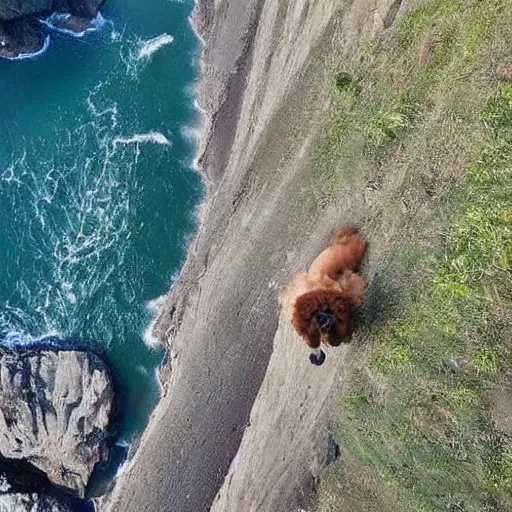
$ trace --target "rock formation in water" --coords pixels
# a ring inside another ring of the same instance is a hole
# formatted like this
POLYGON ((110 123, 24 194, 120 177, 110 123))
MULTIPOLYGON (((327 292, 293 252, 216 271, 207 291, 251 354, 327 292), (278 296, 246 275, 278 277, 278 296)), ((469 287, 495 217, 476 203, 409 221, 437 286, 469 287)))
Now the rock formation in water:
POLYGON ((65 28, 79 32, 85 29, 89 22, 96 17, 99 7, 105 0, 0 0, 0 57, 9 58, 15 58, 25 54, 34 54, 43 48, 47 33, 47 27, 39 21, 53 13, 66 13, 70 15, 65 24, 61 23, 60 28, 65 28))
POLYGON ((16 351, 0 347, 0 455, 7 460, 21 460, 45 473, 51 482, 83 496, 90 476, 96 464, 106 458, 108 433, 113 400, 113 385, 105 364, 96 355, 78 351, 54 351, 32 350, 16 351))

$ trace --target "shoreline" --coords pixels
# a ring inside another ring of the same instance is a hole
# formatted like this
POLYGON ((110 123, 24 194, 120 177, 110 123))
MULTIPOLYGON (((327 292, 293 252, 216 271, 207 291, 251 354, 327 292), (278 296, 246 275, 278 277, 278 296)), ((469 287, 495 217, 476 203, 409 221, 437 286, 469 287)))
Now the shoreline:
MULTIPOLYGON (((174 293, 179 284, 188 262, 192 256, 205 221, 207 205, 210 199, 210 193, 212 184, 201 163, 202 156, 205 152, 211 129, 210 117, 205 109, 201 105, 198 90, 201 81, 204 75, 204 60, 205 42, 196 25, 197 21, 194 15, 200 0, 194 0, 194 8, 188 19, 189 24, 199 43, 199 50, 196 64, 199 78, 193 86, 194 105, 198 113, 198 123, 194 128, 198 134, 195 151, 192 161, 192 170, 200 176, 205 190, 203 199, 197 206, 193 216, 197 227, 187 246, 185 259, 170 288, 166 293, 156 299, 159 304, 147 329, 151 328, 151 337, 158 341, 156 348, 161 347, 165 352, 161 364, 155 369, 157 380, 161 394, 159 403, 167 393, 166 380, 163 373, 171 371, 169 358, 172 345, 166 340, 166 334, 157 328, 170 296, 174 293)), ((153 412, 152 414, 142 435, 151 428, 153 412)), ((130 456, 128 462, 132 461, 130 456)))
MULTIPOLYGON (((197 147, 193 159, 192 168, 200 175, 205 188, 204 198, 197 207, 195 214, 197 222, 197 230, 187 246, 185 260, 177 276, 154 315, 150 323, 152 328, 151 336, 159 342, 156 348, 163 348, 164 354, 162 362, 155 370, 156 377, 160 391, 160 397, 150 416, 144 431, 130 442, 125 461, 119 468, 109 490, 103 496, 91 498, 97 510, 110 510, 114 503, 113 498, 117 488, 123 483, 123 479, 137 463, 137 455, 146 438, 152 437, 159 423, 159 409, 168 395, 171 374, 173 370, 173 337, 180 328, 182 319, 188 308, 188 297, 193 293, 192 274, 197 263, 198 250, 205 232, 206 221, 210 214, 215 196, 215 181, 206 170, 205 156, 211 147, 216 118, 226 100, 225 96, 231 85, 233 76, 222 87, 218 87, 217 95, 222 99, 214 110, 208 109, 209 92, 206 87, 207 76, 205 76, 207 43, 205 32, 210 20, 203 12, 209 7, 204 5, 204 0, 195 0, 193 9, 188 19, 191 28, 198 41, 200 48, 196 65, 199 78, 194 85, 194 103, 199 114, 197 147), (170 323, 165 317, 170 308, 173 313, 170 323), (173 322, 175 316, 178 318, 173 322)), ((206 272, 208 265, 206 261, 197 279, 206 272)), ((261 7, 265 0, 257 0, 261 7)), ((253 23, 253 30, 258 26, 253 23)), ((238 66, 242 59, 237 59, 238 66)))
MULTIPOLYGON (((152 321, 153 325, 152 336, 159 341, 159 345, 165 349, 165 356, 160 366, 156 370, 163 399, 167 391, 168 374, 172 369, 169 359, 172 348, 172 332, 179 329, 180 319, 186 307, 179 299, 180 295, 186 295, 190 294, 189 268, 194 266, 194 259, 197 255, 197 249, 201 242, 201 237, 204 233, 205 226, 220 177, 213 177, 206 169, 208 164, 204 161, 211 148, 216 120, 220 117, 219 112, 228 101, 226 95, 236 78, 237 72, 231 75, 223 87, 219 87, 219 91, 227 91, 216 93, 222 100, 215 110, 209 112, 205 105, 208 103, 209 92, 205 87, 205 54, 207 50, 205 37, 201 32, 201 27, 206 27, 208 23, 208 18, 205 14, 201 14, 201 9, 207 9, 203 5, 204 0, 195 0, 193 10, 189 18, 190 25, 199 42, 200 48, 197 64, 199 78, 194 87, 194 103, 199 114, 199 122, 196 128, 199 134, 192 167, 201 177, 205 189, 204 198, 197 207, 194 216, 197 223, 197 228, 187 247, 185 260, 171 287, 165 295, 152 321), (172 324, 172 330, 162 330, 160 323, 164 322, 165 310, 171 308, 178 317, 178 325, 172 324)), ((199 277, 207 271, 207 261, 199 274, 199 277)), ((237 60, 236 67, 240 65, 244 51, 237 60)), ((241 78, 245 79, 247 69, 241 78)), ((231 118, 231 111, 226 115, 231 118)), ((263 4, 262 0, 258 0, 259 4, 263 4)), ((145 431, 151 427, 149 423, 145 431)), ((236 115, 235 126, 238 120, 236 115)))
MULTIPOLYGON (((158 323, 164 310, 169 297, 174 291, 178 284, 189 259, 193 253, 193 248, 197 242, 206 214, 205 210, 209 197, 210 181, 200 165, 200 158, 205 149, 201 149, 202 145, 201 141, 207 138, 208 131, 204 129, 206 120, 208 116, 205 110, 201 107, 196 91, 201 78, 193 85, 193 103, 198 113, 198 121, 194 128, 200 134, 197 140, 197 147, 192 160, 191 169, 200 175, 205 189, 204 199, 199 203, 194 213, 197 227, 186 248, 186 257, 169 290, 165 293, 149 301, 145 306, 149 309, 153 309, 151 317, 143 332, 142 338, 145 345, 152 350, 164 350, 162 362, 154 369, 155 378, 159 389, 159 399, 150 415, 146 426, 140 434, 130 439, 126 446, 126 456, 123 462, 116 468, 116 472, 107 489, 103 495, 90 498, 97 511, 108 510, 112 498, 112 494, 124 475, 129 471, 139 448, 145 436, 150 436, 156 423, 155 412, 167 394, 168 375, 172 370, 170 359, 171 355, 172 344, 167 342, 165 336, 158 328, 158 323), (149 344, 148 339, 155 340, 149 344)), ((188 22, 199 43, 199 57, 196 63, 198 76, 202 77, 204 70, 204 40, 198 31, 194 21, 194 14, 197 4, 202 0, 194 0, 194 9, 188 18, 188 22)))
POLYGON ((188 19, 191 28, 199 43, 199 56, 196 63, 199 78, 193 86, 193 102, 199 115, 197 125, 193 126, 199 135, 196 142, 197 147, 192 160, 191 169, 200 175, 205 189, 204 199, 199 203, 194 213, 197 227, 186 248, 186 257, 169 290, 165 293, 147 303, 146 307, 153 309, 151 317, 143 332, 143 342, 152 350, 164 350, 162 362, 154 369, 156 381, 158 385, 160 395, 158 401, 149 418, 146 426, 141 434, 131 439, 126 448, 126 458, 117 468, 109 489, 104 495, 91 498, 97 510, 102 510, 108 505, 115 487, 124 474, 129 470, 144 436, 150 435, 155 424, 154 413, 167 394, 168 373, 172 371, 170 359, 171 355, 172 344, 168 342, 164 333, 158 329, 158 324, 170 295, 176 292, 189 258, 193 258, 194 250, 199 238, 206 214, 207 204, 210 199, 210 192, 211 182, 201 165, 200 160, 206 149, 211 126, 206 123, 209 117, 206 111, 201 106, 197 91, 204 72, 204 49, 205 43, 196 25, 197 21, 195 14, 197 6, 201 0, 195 0, 193 10, 188 19), (151 344, 147 343, 147 338, 154 340, 151 344))
MULTIPOLYGON (((114 512, 156 510, 164 504, 174 512, 210 509, 250 426, 253 406, 269 368, 279 322, 278 294, 292 270, 307 256, 296 250, 303 245, 311 222, 296 233, 289 217, 296 207, 296 198, 307 174, 308 147, 315 135, 324 111, 323 98, 309 97, 311 81, 299 81, 310 62, 310 54, 325 31, 334 9, 327 0, 300 1, 298 6, 290 1, 281 6, 269 0, 230 0, 214 7, 198 0, 190 18, 203 43, 200 62, 202 74, 195 89, 203 117, 196 161, 206 187, 205 199, 197 208, 198 230, 189 244, 185 261, 156 321, 154 335, 166 345, 165 357, 158 374, 163 393, 136 445, 130 451, 128 464, 101 505, 114 512)), ((328 221, 314 238, 315 244, 323 244, 334 221, 328 221)))

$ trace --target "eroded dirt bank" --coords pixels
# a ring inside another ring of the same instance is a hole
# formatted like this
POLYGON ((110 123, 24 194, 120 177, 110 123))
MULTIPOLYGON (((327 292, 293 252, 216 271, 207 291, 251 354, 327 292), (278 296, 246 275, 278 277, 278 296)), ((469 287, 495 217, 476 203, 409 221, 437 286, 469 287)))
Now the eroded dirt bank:
MULTIPOLYGON (((333 353, 320 372, 310 366, 305 349, 283 321, 278 329, 280 290, 294 271, 307 265, 338 225, 348 222, 363 225, 398 181, 389 178, 389 186, 368 200, 365 179, 356 177, 343 195, 325 203, 311 173, 313 144, 322 128, 326 111, 333 59, 356 58, 359 44, 391 23, 400 3, 391 1, 279 0, 227 0, 197 5, 196 23, 205 41, 204 74, 198 97, 207 114, 201 164, 209 182, 209 198, 203 206, 201 229, 189 252, 186 266, 168 299, 156 327, 158 335, 171 346, 170 357, 162 373, 165 392, 140 443, 139 450, 117 484, 108 508, 117 511, 208 511, 222 486, 212 509, 233 512, 254 510, 269 511, 290 510, 304 501, 303 497, 327 455, 327 432, 323 413, 328 399, 342 373, 343 349, 333 353), (333 55, 333 40, 343 52, 333 55), (227 473, 242 441, 240 452, 227 473)), ((372 254, 378 254, 385 240, 374 240, 372 254)))

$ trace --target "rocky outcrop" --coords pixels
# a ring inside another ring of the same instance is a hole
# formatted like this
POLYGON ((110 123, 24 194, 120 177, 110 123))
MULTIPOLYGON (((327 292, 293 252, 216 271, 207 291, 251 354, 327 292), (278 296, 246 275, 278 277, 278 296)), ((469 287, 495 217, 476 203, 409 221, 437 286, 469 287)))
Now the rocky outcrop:
POLYGON ((91 18, 95 17, 101 4, 105 1, 103 0, 63 0, 61 1, 55 2, 56 6, 55 6, 54 10, 68 12, 75 16, 85 18, 91 18))
POLYGON ((0 347, 0 456, 10 460, 23 460, 44 473, 51 482, 83 496, 90 476, 96 463, 104 459, 107 449, 108 430, 113 401, 113 385, 105 364, 96 356, 85 352, 73 351, 42 351, 36 350, 16 351, 0 347))
POLYGON ((65 28, 72 31, 81 32, 97 14, 100 6, 105 0, 0 0, 0 57, 9 58, 15 58, 36 53, 41 50, 44 46, 47 35, 47 27, 38 20, 54 13, 66 13, 70 14, 69 21, 65 28))
POLYGON ((53 0, 25 0, 21 2, 18 0, 0 0, 0 19, 5 20, 9 20, 43 12, 51 11, 54 3, 53 0))
POLYGON ((61 12, 67 12, 77 16, 87 17, 91 18, 95 16, 99 7, 104 0, 5 0, 0 0, 0 19, 5 21, 32 15, 37 15, 42 13, 61 12))
POLYGON ((21 18, 6 22, 0 21, 0 57, 9 58, 13 59, 19 57, 24 54, 35 54, 43 48, 45 43, 46 33, 43 25, 35 19, 29 18, 21 18))

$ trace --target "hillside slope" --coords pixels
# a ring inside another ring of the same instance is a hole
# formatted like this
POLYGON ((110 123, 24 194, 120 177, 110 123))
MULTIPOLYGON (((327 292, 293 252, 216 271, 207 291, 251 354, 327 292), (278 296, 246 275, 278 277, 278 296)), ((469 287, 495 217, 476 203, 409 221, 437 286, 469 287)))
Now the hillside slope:
MULTIPOLYGON (((248 425, 251 408, 267 369, 279 316, 278 293, 294 270, 305 265, 321 248, 335 227, 345 222, 363 223, 369 213, 364 205, 365 178, 361 176, 349 196, 326 202, 312 172, 312 143, 322 132, 330 95, 333 39, 342 31, 347 54, 383 27, 383 20, 392 20, 397 11, 398 2, 381 2, 377 11, 372 1, 339 3, 332 0, 266 2, 216 1, 214 13, 200 1, 195 18, 206 45, 203 77, 199 99, 206 112, 206 133, 201 161, 209 186, 209 196, 202 209, 200 232, 190 249, 187 262, 164 307, 156 327, 157 335, 171 346, 171 354, 162 374, 165 393, 129 467, 120 477, 108 507, 124 512, 150 510, 197 511, 208 510, 226 475, 248 425)), ((302 458, 296 460, 297 485, 283 484, 282 501, 275 494, 262 506, 264 510, 278 510, 300 498, 303 470, 309 471, 311 455, 306 449, 302 458)), ((283 376, 292 377, 302 372, 314 379, 305 353, 300 367, 282 366, 283 376)), ((290 338, 286 350, 298 355, 302 349, 300 341, 290 338)), ((283 362, 275 357, 269 372, 278 371, 283 362)), ((300 392, 302 384, 287 390, 291 398, 300 392)), ((329 383, 327 378, 323 392, 328 393, 329 383)))
POLYGON ((391 32, 365 46, 366 57, 338 73, 328 116, 330 129, 322 147, 323 170, 330 171, 332 160, 363 162, 367 176, 372 176, 369 193, 380 193, 392 169, 403 177, 381 220, 376 217, 365 228, 373 241, 387 235, 387 256, 379 261, 380 275, 370 283, 368 303, 362 316, 356 342, 349 349, 345 363, 344 383, 331 412, 331 428, 342 457, 323 475, 315 510, 320 512, 355 511, 503 511, 512 510, 512 426, 511 419, 512 303, 512 8, 510 0, 469 1, 431 0, 413 3, 391 32), (401 229, 391 229, 397 220, 401 229))

